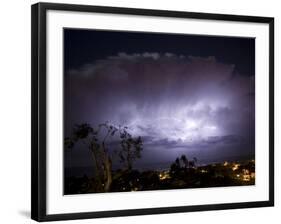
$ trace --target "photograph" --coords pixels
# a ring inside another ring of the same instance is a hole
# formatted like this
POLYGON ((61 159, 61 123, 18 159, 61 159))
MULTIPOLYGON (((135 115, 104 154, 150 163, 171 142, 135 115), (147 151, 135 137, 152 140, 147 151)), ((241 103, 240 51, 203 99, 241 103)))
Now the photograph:
POLYGON ((253 14, 226 14, 186 11, 174 11, 169 6, 166 10, 156 9, 72 4, 38 3, 31 6, 31 113, 32 119, 31 128, 31 219, 38 221, 49 221, 160 214, 262 207, 274 206, 274 17, 266 17, 253 14))
POLYGON ((65 28, 63 30, 63 136, 64 140, 63 155, 63 195, 164 190, 206 188, 255 185, 255 37, 225 36, 116 30, 65 28))

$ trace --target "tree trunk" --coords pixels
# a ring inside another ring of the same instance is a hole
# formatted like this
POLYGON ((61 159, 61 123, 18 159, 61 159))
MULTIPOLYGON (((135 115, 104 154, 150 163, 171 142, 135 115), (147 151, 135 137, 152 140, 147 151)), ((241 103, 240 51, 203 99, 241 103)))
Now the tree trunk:
POLYGON ((106 180, 104 188, 105 193, 106 192, 110 191, 111 186, 112 182, 112 162, 108 154, 107 156, 106 154, 104 163, 105 167, 105 174, 106 180))

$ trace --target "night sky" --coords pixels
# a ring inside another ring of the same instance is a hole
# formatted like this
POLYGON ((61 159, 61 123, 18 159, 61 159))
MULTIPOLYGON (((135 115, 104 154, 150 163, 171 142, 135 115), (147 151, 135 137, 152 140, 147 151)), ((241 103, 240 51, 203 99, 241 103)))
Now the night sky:
MULTIPOLYGON (((187 35, 183 34, 167 34, 69 29, 64 29, 64 125, 65 137, 69 136, 74 125, 87 122, 94 126, 107 121, 115 125, 124 125, 129 127, 130 132, 135 136, 142 136, 144 143, 142 158, 137 161, 135 167, 143 169, 173 162, 177 156, 184 154, 188 157, 197 157, 199 163, 249 158, 254 158, 255 148, 255 128, 254 123, 255 97, 255 40, 250 38, 187 35)), ((78 146, 76 150, 65 154, 65 163, 67 167, 91 166, 92 162, 88 149, 78 146)))

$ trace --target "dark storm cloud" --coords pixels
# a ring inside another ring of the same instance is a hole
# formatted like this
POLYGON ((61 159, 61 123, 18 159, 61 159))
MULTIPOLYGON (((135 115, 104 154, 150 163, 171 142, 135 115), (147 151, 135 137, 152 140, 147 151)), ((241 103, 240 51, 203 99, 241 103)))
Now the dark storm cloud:
POLYGON ((226 136, 212 136, 208 137, 208 139, 204 141, 209 144, 241 144, 245 143, 245 138, 241 136, 237 135, 228 135, 226 136))
MULTIPOLYGON (((133 134, 143 136, 145 146, 151 151, 163 149, 170 152, 165 157, 177 156, 179 148, 188 150, 205 149, 209 151, 214 150, 214 145, 220 145, 220 151, 225 151, 225 145, 235 145, 239 144, 244 146, 253 142, 254 122, 254 76, 239 75, 235 70, 235 65, 222 63, 214 57, 196 57, 185 55, 179 55, 171 53, 146 52, 129 54, 121 52, 116 55, 109 56, 101 60, 97 60, 92 63, 86 64, 77 69, 72 69, 66 72, 65 81, 65 121, 66 135, 74 124, 85 122, 95 125, 108 121, 116 125, 126 125, 133 134)), ((229 146, 233 153, 239 154, 246 149, 229 146)), ((253 153, 253 147, 246 152, 253 153)), ((154 155, 150 151, 147 155, 154 155)))

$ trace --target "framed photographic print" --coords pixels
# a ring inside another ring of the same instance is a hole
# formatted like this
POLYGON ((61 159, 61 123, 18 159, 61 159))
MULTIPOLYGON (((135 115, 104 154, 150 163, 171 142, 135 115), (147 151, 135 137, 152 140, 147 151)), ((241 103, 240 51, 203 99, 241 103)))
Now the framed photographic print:
POLYGON ((32 6, 32 218, 38 221, 44 221, 198 211, 269 206, 274 206, 274 18, 156 10, 77 5, 45 3, 39 3, 32 6))

